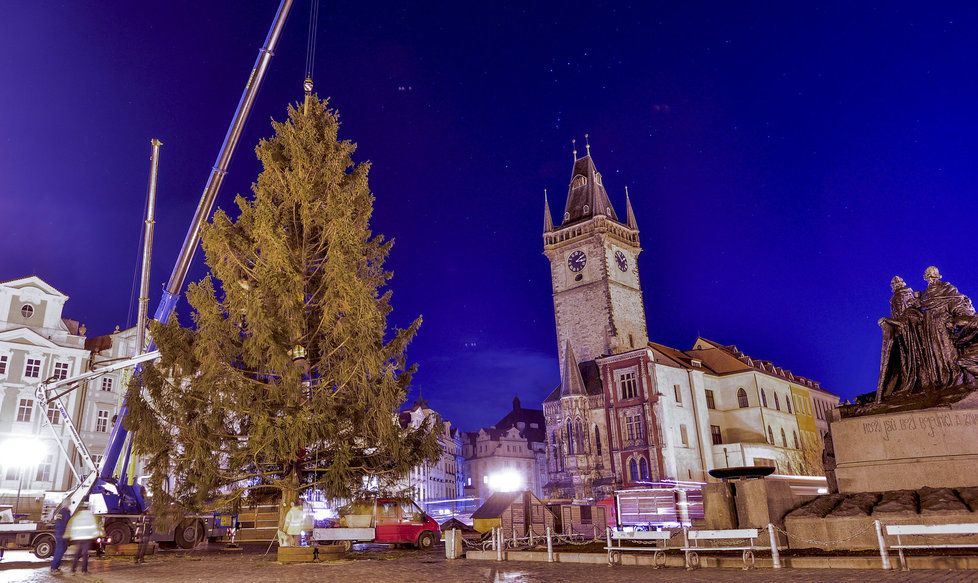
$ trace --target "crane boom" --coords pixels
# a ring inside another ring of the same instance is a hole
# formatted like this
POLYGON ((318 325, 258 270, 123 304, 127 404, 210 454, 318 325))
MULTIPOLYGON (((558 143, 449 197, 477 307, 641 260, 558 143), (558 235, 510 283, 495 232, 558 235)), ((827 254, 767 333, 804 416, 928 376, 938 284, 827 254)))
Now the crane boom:
MULTIPOLYGON (((294 0, 281 0, 268 33, 241 96, 222 145, 209 175, 189 229, 186 235, 167 285, 154 316, 157 322, 166 323, 173 314, 192 260, 200 240, 201 231, 211 212, 227 171, 229 163, 237 145, 283 30, 294 0)), ((68 498, 69 509, 72 513, 89 494, 100 494, 105 503, 105 511, 114 514, 136 514, 146 511, 146 502, 138 488, 134 488, 127 479, 125 465, 119 478, 114 477, 115 469, 124 450, 127 461, 130 454, 131 444, 124 422, 128 411, 127 402, 123 400, 111 433, 100 470, 90 472, 68 498)), ((144 356, 155 354, 155 344, 151 341, 144 356)), ((137 377, 142 363, 150 357, 136 363, 137 377)), ((85 465, 95 466, 89 454, 85 465)), ((82 443, 83 456, 88 454, 82 443)), ((127 366, 134 366, 131 358, 127 366)), ((47 389, 43 395, 47 400, 47 389)))

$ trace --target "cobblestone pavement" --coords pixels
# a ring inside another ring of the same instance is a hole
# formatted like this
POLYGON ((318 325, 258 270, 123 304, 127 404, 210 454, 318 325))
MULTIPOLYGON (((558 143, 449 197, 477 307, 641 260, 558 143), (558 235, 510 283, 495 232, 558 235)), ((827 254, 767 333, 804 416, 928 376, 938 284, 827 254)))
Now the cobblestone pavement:
POLYGON ((656 570, 646 567, 611 567, 600 565, 559 564, 479 561, 471 560, 445 561, 440 549, 427 553, 408 551, 372 551, 355 554, 353 559, 319 564, 280 565, 258 553, 237 554, 203 553, 159 555, 143 566, 119 559, 91 560, 91 574, 86 577, 66 574, 51 576, 46 566, 26 562, 0 563, 0 583, 24 582, 87 581, 104 583, 150 581, 154 583, 202 582, 211 583, 238 583, 256 581, 299 583, 342 582, 365 583, 377 581, 415 583, 482 582, 491 583, 593 583, 653 580, 657 583, 778 582, 886 583, 893 582, 978 582, 978 571, 918 571, 906 572, 871 570, 759 569, 747 572, 729 569, 704 569, 691 572, 672 568, 656 570))

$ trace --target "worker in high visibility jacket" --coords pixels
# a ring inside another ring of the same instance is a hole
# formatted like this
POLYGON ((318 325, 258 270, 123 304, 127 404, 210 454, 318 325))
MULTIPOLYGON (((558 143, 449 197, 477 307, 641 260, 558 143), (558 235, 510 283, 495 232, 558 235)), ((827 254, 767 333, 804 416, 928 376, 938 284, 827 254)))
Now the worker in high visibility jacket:
POLYGON ((76 549, 71 568, 72 573, 76 572, 80 560, 83 573, 88 573, 88 566, 89 554, 94 540, 104 534, 99 520, 86 505, 77 511, 75 515, 69 520, 67 527, 67 536, 76 545, 76 549))
POLYGON ((288 537, 289 546, 298 546, 299 542, 299 538, 306 526, 306 514, 301 502, 298 501, 292 505, 286 516, 284 527, 285 533, 288 537))

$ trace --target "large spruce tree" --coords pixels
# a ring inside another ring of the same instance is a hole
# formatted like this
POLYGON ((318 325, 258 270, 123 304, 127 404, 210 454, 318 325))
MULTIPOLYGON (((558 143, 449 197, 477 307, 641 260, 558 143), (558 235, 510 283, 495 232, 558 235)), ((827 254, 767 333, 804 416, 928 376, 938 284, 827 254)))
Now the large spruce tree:
POLYGON ((383 268, 392 243, 371 232, 370 223, 374 198, 368 186, 369 163, 353 163, 355 143, 338 139, 339 115, 314 96, 304 107, 290 107, 286 122, 273 122, 274 136, 260 142, 255 151, 263 167, 250 197, 237 196, 237 218, 219 210, 202 235, 209 275, 187 290, 194 324, 184 328, 176 322, 151 327, 162 357, 142 373, 144 387, 134 381, 129 388, 127 428, 134 431, 134 451, 147 460, 155 508, 206 509, 238 502, 248 491, 280 499, 284 509, 300 491, 315 488, 332 497, 355 497, 369 486, 388 491, 420 461, 437 457, 437 443, 430 425, 416 430, 402 428, 396 421, 415 366, 406 366, 405 349, 422 322, 420 317, 404 329, 388 330, 391 292, 385 286, 392 275, 383 268))

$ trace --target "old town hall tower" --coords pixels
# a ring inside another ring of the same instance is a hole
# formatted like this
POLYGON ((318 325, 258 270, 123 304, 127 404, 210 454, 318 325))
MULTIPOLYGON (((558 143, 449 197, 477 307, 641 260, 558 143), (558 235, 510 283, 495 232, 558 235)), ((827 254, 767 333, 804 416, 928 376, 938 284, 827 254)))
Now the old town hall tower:
POLYGON ((578 159, 575 152, 575 160, 562 221, 555 227, 550 213, 549 202, 545 201, 544 249, 550 262, 560 362, 564 362, 566 346, 570 343, 578 363, 647 346, 648 338, 637 263, 637 257, 641 251, 636 220, 626 193, 626 222, 619 221, 590 153, 578 159))

